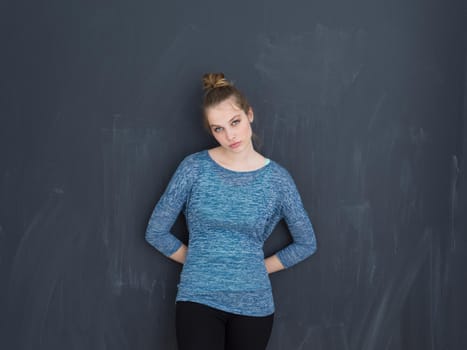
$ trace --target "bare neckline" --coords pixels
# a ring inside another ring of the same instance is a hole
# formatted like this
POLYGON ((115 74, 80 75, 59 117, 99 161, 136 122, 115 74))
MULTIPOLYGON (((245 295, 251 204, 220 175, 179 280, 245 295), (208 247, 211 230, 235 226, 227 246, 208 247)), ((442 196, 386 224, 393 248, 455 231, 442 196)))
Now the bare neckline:
POLYGON ((220 168, 233 173, 240 174, 253 173, 261 171, 266 168, 267 168, 270 163, 271 165, 271 163, 270 159, 266 158, 267 163, 259 168, 251 170, 242 171, 230 169, 225 167, 217 162, 210 154, 208 149, 206 149, 205 152, 208 158, 209 159, 216 165, 220 168))

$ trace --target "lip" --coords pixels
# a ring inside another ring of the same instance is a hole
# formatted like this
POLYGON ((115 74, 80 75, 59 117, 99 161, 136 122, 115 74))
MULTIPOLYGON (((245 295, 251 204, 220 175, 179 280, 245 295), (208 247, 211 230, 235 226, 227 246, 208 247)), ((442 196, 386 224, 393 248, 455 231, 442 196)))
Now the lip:
POLYGON ((237 141, 239 142, 236 142, 232 144, 229 145, 229 147, 234 148, 238 147, 240 145, 241 141, 237 141))

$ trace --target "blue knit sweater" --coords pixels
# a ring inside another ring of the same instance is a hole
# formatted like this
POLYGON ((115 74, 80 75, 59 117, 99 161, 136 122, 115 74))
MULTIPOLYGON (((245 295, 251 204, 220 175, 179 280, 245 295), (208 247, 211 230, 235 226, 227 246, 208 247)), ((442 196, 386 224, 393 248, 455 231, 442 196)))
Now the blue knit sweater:
POLYGON ((225 168, 216 162, 205 149, 188 155, 181 161, 164 192, 155 206, 148 224, 145 237, 150 244, 166 256, 170 256, 180 248, 182 243, 170 230, 181 211, 185 215, 189 236, 187 255, 181 272, 176 301, 181 300, 192 301, 237 314, 253 316, 265 316, 274 312, 275 308, 270 280, 264 262, 263 244, 280 220, 284 219, 294 241, 276 253, 284 267, 288 268, 313 254, 317 247, 313 228, 293 179, 288 171, 270 158, 264 167, 250 171, 236 171, 225 168))

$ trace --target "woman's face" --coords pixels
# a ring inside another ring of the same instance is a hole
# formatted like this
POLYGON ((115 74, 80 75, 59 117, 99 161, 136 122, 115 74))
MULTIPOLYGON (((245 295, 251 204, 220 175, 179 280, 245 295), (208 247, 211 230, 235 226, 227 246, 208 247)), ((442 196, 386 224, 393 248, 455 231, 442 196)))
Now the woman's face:
POLYGON ((250 124, 253 120, 253 113, 251 107, 247 114, 240 108, 234 104, 235 100, 233 96, 230 97, 217 105, 207 109, 206 113, 210 127, 211 133, 222 147, 229 151, 238 152, 251 146, 252 129, 250 124))

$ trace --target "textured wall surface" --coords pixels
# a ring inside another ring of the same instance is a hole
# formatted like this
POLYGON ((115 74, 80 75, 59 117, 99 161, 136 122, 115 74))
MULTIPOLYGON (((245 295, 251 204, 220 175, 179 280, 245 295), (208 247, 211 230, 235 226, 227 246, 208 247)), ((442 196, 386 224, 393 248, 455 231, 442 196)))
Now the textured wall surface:
MULTIPOLYGON (((216 144, 201 126, 201 75, 209 71, 222 71, 247 95, 255 111, 254 130, 262 140, 260 152, 285 166, 294 177, 315 228, 319 246, 317 254, 294 267, 271 275, 276 305, 276 317, 268 349, 359 350, 462 350, 467 348, 467 281, 464 274, 467 261, 467 166, 466 17, 464 1, 420 0, 331 0, 285 2, 153 1, 17 1, 3 1, 0 7, 0 278, 0 348, 13 350, 40 349, 175 349, 174 300, 181 266, 161 255, 144 241, 144 232, 152 209, 182 156, 216 144)), ((281 222, 264 247, 266 257, 290 241, 285 222, 281 222)), ((182 239, 188 239, 182 215, 172 230, 182 239)))

